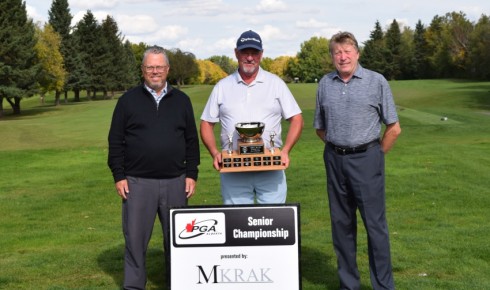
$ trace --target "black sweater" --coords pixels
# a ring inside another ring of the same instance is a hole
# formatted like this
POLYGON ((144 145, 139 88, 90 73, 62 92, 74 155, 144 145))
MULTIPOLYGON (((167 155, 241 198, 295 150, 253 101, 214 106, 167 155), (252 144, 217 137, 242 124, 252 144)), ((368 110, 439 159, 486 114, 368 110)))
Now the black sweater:
POLYGON ((161 100, 158 107, 153 96, 145 88, 143 84, 126 92, 118 101, 114 110, 108 138, 109 143, 108 164, 112 172, 115 182, 122 180, 129 176, 159 179, 171 178, 179 176, 185 173, 187 177, 197 180, 200 160, 199 141, 192 105, 189 97, 181 91, 168 86, 168 92, 161 100))

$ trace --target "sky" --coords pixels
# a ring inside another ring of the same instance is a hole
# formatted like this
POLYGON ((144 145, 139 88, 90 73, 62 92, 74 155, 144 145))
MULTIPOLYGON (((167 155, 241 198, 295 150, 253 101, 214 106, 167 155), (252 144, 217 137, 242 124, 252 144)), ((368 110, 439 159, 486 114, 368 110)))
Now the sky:
MULTIPOLYGON (((384 32, 394 19, 402 26, 413 28, 419 20, 427 27, 436 15, 442 16, 450 12, 463 12, 470 21, 475 22, 484 14, 490 17, 490 0, 416 0, 404 1, 382 0, 348 0, 340 1, 318 0, 251 0, 247 1, 233 0, 68 0, 70 11, 73 17, 73 25, 77 23, 89 9, 100 22, 109 15, 115 19, 123 36, 132 43, 144 42, 149 45, 158 45, 167 49, 178 48, 183 51, 192 53, 199 59, 205 59, 215 55, 225 55, 234 59, 234 49, 238 38, 242 32, 250 29, 258 32, 263 41, 264 57, 294 56, 301 48, 301 44, 315 36, 328 38, 340 31, 348 31, 353 33, 360 44, 369 39, 370 32, 374 29, 375 22, 379 20, 384 32)), ((48 21, 48 12, 51 8, 52 0, 25 0, 28 15, 36 22, 44 23, 48 21)))

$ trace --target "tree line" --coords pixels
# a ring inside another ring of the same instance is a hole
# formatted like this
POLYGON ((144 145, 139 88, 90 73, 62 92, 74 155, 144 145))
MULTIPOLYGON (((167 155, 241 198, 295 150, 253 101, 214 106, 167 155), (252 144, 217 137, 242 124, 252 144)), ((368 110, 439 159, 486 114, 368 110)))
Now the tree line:
MULTIPOLYGON (((460 78, 490 81, 490 20, 488 16, 483 14, 476 23, 472 23, 463 12, 453 12, 440 16, 436 15, 427 27, 419 20, 414 30, 409 27, 401 27, 395 19, 384 32, 378 20, 370 34, 370 38, 360 45, 361 54, 360 63, 365 67, 376 71, 382 74, 389 80, 427 79, 442 78, 460 78)), ((284 68, 284 77, 289 78, 295 77, 304 82, 313 82, 321 77, 327 71, 331 71, 333 67, 328 55, 328 39, 320 37, 314 37, 300 45, 300 52, 294 57, 290 58, 284 68)))
MULTIPOLYGON (((132 43, 125 39, 113 17, 108 16, 99 23, 90 10, 73 26, 68 0, 53 0, 48 15, 48 23, 34 23, 27 15, 25 4, 22 0, 1 0, 0 6, 0 118, 3 114, 3 99, 10 105, 14 114, 20 114, 20 103, 23 98, 39 95, 42 101, 46 93, 55 91, 55 104, 60 105, 62 96, 68 102, 68 92, 73 92, 74 101, 80 101, 81 93, 85 92, 88 99, 95 98, 98 92, 105 98, 113 98, 117 92, 123 91, 141 82, 140 66, 144 52, 149 45, 144 43, 132 43)), ((401 27, 394 19, 385 32, 377 20, 368 40, 361 44, 361 65, 379 72, 390 80, 440 78, 466 78, 484 80, 490 80, 490 18, 483 14, 475 24, 469 21, 463 12, 452 12, 442 16, 435 16, 427 28, 419 20, 414 30, 409 27, 401 27)), ((262 67, 278 75, 287 82, 317 82, 325 73, 334 69, 329 56, 329 39, 321 37, 313 37, 301 44, 300 50, 295 56, 263 57, 262 67)), ((189 84, 214 84, 237 68, 236 61, 226 56, 213 56, 205 60, 196 59, 195 55, 176 48, 166 50, 172 68, 168 78, 169 82, 178 86, 189 84)))

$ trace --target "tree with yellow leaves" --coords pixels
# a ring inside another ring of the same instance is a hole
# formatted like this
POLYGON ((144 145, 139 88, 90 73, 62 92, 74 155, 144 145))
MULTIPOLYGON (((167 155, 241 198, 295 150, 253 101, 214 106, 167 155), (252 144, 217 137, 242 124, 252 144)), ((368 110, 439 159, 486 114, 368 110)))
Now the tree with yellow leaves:
MULTIPOLYGON (((65 84, 67 74, 63 64, 63 57, 61 54, 60 49, 61 39, 58 33, 55 32, 51 25, 45 23, 44 28, 36 27, 37 44, 34 47, 42 67, 41 74, 37 80, 41 101, 43 104, 45 95, 48 91, 61 91, 65 84)), ((54 104, 59 105, 59 98, 56 99, 54 104)))

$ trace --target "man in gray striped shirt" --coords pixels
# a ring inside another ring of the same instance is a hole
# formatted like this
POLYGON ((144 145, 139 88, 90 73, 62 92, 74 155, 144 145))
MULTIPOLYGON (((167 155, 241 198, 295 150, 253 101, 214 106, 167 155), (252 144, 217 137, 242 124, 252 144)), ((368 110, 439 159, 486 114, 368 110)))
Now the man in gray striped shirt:
POLYGON ((360 289, 360 276, 356 261, 357 219, 355 211, 359 210, 367 232, 371 283, 374 290, 385 289, 395 289, 391 262, 389 236, 385 212, 385 187, 384 156, 393 146, 401 131, 391 90, 386 80, 382 75, 364 68, 359 63, 359 50, 357 41, 351 33, 339 32, 330 39, 330 55, 337 70, 324 76, 318 85, 314 125, 317 135, 325 142, 324 159, 327 176, 327 188, 329 199, 333 243, 337 258, 339 280, 341 289, 360 289), (382 123, 387 126, 381 138, 382 123))

